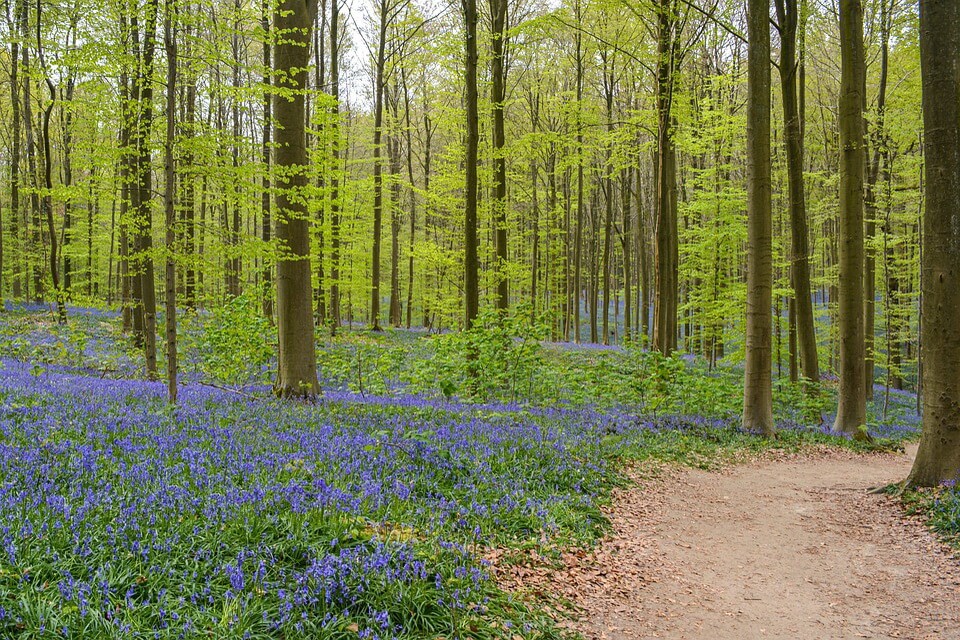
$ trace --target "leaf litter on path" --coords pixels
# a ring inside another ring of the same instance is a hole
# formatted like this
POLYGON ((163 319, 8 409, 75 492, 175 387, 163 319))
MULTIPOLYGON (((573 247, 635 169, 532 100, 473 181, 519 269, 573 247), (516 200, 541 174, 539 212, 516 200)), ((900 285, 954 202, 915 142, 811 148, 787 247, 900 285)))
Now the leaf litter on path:
POLYGON ((657 477, 635 469, 633 488, 616 490, 606 511, 612 529, 594 548, 565 550, 556 561, 529 551, 507 562, 499 550, 490 553, 493 574, 502 587, 539 598, 564 624, 592 640, 622 640, 642 638, 700 638, 714 640, 766 638, 839 640, 850 638, 960 639, 960 561, 916 518, 906 517, 895 497, 867 493, 869 488, 902 479, 910 469, 911 456, 902 454, 860 455, 849 452, 821 450, 813 455, 781 454, 714 472, 672 468, 663 470, 657 477), (565 611, 557 603, 569 603, 565 611))

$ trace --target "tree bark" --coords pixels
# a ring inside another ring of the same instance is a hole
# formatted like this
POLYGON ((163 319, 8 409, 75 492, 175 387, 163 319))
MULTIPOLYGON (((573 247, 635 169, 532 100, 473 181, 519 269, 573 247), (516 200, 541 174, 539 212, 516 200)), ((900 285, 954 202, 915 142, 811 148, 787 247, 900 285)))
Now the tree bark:
POLYGON ((479 291, 477 219, 478 182, 477 171, 479 135, 479 126, 477 72, 478 59, 477 46, 477 24, 478 20, 476 0, 462 0, 465 24, 465 104, 466 116, 465 163, 465 191, 464 258, 465 328, 470 329, 479 312, 479 291))
POLYGON ((493 195, 491 204, 495 228, 495 240, 497 284, 497 308, 505 312, 509 306, 509 281, 506 267, 509 259, 507 241, 507 182, 505 148, 505 125, 504 121, 506 92, 506 49, 508 42, 508 0, 489 0, 491 16, 491 95, 493 126, 492 131, 493 175, 493 195))
POLYGON ((772 321, 771 316, 773 277, 770 139, 771 86, 770 57, 769 4, 766 0, 748 0, 748 75, 747 120, 748 226, 747 281, 743 424, 745 430, 772 436, 774 432, 772 404, 772 321))
POLYGON ((838 321, 840 352, 838 408, 833 431, 857 435, 866 424, 864 319, 863 315, 864 235, 864 145, 863 94, 865 86, 865 72, 862 7, 861 0, 840 0, 841 88, 839 111, 841 158, 840 189, 839 280, 838 321))
POLYGON ((670 355, 677 347, 679 289, 678 284, 678 250, 676 164, 674 139, 672 129, 672 107, 676 53, 676 11, 675 0, 659 0, 657 7, 658 29, 658 47, 656 80, 658 129, 657 138, 657 185, 655 235, 655 250, 653 347, 665 355, 670 355))
POLYGON ((274 95, 275 132, 277 179, 277 235, 280 257, 277 267, 277 304, 279 351, 278 374, 274 390, 280 397, 311 398, 319 393, 312 308, 309 220, 305 197, 307 182, 307 164, 305 118, 305 96, 311 34, 316 17, 317 0, 281 0, 274 14, 273 31, 277 38, 273 60, 274 80, 284 95, 274 95))
POLYGON ((922 322, 921 330, 923 429, 920 446, 907 482, 911 486, 933 486, 941 482, 960 478, 960 5, 954 0, 920 0, 920 45, 923 93, 924 147, 927 181, 927 206, 923 222, 924 236, 922 264, 922 322))
POLYGON ((156 335, 156 288, 154 271, 151 200, 153 196, 153 184, 149 138, 153 120, 153 76, 158 0, 149 0, 146 5, 146 22, 141 51, 135 19, 131 20, 135 48, 139 65, 135 72, 132 97, 136 106, 132 136, 132 175, 135 182, 131 187, 133 198, 135 269, 134 277, 139 287, 140 311, 142 315, 142 344, 145 356, 145 371, 148 378, 155 378, 157 374, 156 335))

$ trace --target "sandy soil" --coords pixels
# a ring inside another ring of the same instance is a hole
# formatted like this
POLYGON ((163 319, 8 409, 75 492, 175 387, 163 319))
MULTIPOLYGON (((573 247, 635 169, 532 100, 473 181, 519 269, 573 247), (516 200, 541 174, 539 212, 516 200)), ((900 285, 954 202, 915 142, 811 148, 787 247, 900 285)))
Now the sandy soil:
POLYGON ((500 574, 508 586, 551 592, 576 602, 582 614, 574 626, 590 639, 618 640, 653 638, 752 639, 756 638, 825 639, 867 638, 960 639, 960 562, 919 523, 905 518, 895 499, 866 492, 869 488, 901 479, 908 473, 911 457, 900 454, 861 456, 836 452, 805 458, 756 462, 716 472, 679 470, 617 494, 609 513, 615 529, 595 551, 566 553, 560 570, 517 567, 500 574))

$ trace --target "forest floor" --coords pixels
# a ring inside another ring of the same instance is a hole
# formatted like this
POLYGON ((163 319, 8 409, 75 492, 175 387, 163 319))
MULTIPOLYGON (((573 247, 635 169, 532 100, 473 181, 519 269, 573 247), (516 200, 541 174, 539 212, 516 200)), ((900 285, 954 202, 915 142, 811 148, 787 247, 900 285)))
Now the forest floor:
POLYGON ((515 588, 543 590, 576 603, 580 618, 572 625, 590 639, 684 638, 725 639, 783 638, 826 639, 867 638, 960 639, 960 561, 918 520, 906 518, 896 498, 868 493, 868 489, 904 478, 910 467, 914 445, 904 454, 859 454, 837 451, 757 461, 713 471, 673 469, 650 475, 636 472, 637 487, 616 491, 608 512, 613 529, 595 550, 564 554, 563 566, 548 570, 520 566, 508 569, 499 578, 515 588))

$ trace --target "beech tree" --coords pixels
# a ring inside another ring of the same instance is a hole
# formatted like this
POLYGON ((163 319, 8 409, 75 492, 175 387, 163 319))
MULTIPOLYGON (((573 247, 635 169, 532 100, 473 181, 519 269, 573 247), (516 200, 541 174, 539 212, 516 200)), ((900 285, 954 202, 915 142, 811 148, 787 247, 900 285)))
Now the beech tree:
POLYGON ((840 0, 841 84, 839 111, 840 146, 841 146, 838 328, 840 352, 838 408, 833 430, 842 433, 860 434, 866 426, 864 311, 863 301, 864 247, 864 120, 863 116, 865 72, 862 7, 861 0, 840 0))
POLYGON ((477 174, 479 131, 479 114, 477 76, 478 55, 477 44, 477 26, 478 20, 476 0, 462 0, 465 29, 464 37, 465 41, 464 71, 465 77, 464 99, 466 114, 465 168, 464 249, 464 286, 465 308, 464 327, 469 330, 479 314, 479 280, 477 220, 478 178, 477 174))
POLYGON ((748 225, 746 325, 746 354, 744 375, 743 427, 769 436, 774 432, 772 400, 772 318, 771 314, 773 279, 770 144, 771 91, 769 5, 768 0, 748 0, 748 104, 747 109, 748 225))
POLYGON ((923 286, 921 335, 923 371, 922 401, 923 405, 922 437, 907 486, 931 486, 960 477, 960 5, 952 0, 920 0, 920 46, 923 89, 924 150, 927 172, 927 202, 924 220, 923 286))
MULTIPOLYGON (((206 311, 236 296, 259 299, 263 315, 285 326, 273 293, 296 283, 276 281, 309 260, 315 334, 366 320, 437 330, 463 326, 485 310, 518 304, 552 339, 617 344, 629 339, 669 354, 683 352, 713 367, 743 363, 747 350, 748 249, 748 192, 746 15, 733 0, 721 0, 706 15, 684 0, 645 0, 624 5, 603 0, 566 0, 556 6, 494 0, 479 7, 478 33, 471 35, 458 6, 423 18, 420 0, 375 2, 366 28, 347 18, 342 5, 317 6, 311 28, 304 86, 275 59, 278 46, 303 48, 275 30, 276 2, 176 2, 176 86, 172 96, 163 91, 168 52, 161 30, 165 1, 42 3, 38 22, 36 0, 9 0, 0 32, 9 60, 0 73, 10 99, 0 111, 0 149, 11 164, 0 188, 3 296, 17 302, 86 304, 116 304, 152 376, 170 359, 156 352, 158 305, 206 311), (275 107, 295 108, 301 94, 308 155, 302 165, 285 140, 275 107), (152 264, 165 258, 167 224, 151 224, 168 205, 167 182, 173 183, 175 292, 152 264), (164 170, 165 130, 158 116, 176 114, 173 175, 164 170), (277 235, 305 228, 312 235, 305 245, 277 235), (50 105, 49 155, 44 154, 44 111, 50 105), (389 230, 389 243, 376 242, 377 217, 389 230), (376 100, 376 67, 382 70, 382 98, 376 100), (51 256, 55 244, 58 285, 54 287, 51 256), (389 267, 389 317, 385 289, 389 267)), ((873 360, 878 384, 915 391, 918 380, 920 219, 924 211, 917 36, 912 3, 872 0, 864 13, 868 72, 860 76, 861 154, 869 148, 862 180, 844 178, 845 185, 863 183, 863 254, 849 261, 836 199, 844 149, 836 108, 840 94, 838 14, 820 2, 774 0, 778 81, 773 88, 771 167, 771 368, 774 375, 816 381, 822 372, 849 381, 839 358, 846 319, 862 315, 864 355, 843 356, 842 363, 873 360), (862 293, 847 291, 848 265, 862 262, 862 293), (876 309, 871 309, 870 284, 876 284, 876 309)))
POLYGON ((277 241, 280 245, 280 254, 277 266, 277 315, 279 346, 278 375, 274 391, 281 397, 311 398, 319 392, 312 308, 310 241, 310 223, 305 198, 307 182, 306 166, 305 95, 311 38, 318 7, 318 0, 282 0, 275 9, 272 29, 275 39, 273 48, 275 139, 277 241))

